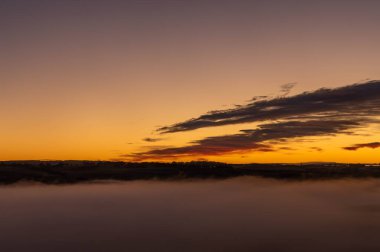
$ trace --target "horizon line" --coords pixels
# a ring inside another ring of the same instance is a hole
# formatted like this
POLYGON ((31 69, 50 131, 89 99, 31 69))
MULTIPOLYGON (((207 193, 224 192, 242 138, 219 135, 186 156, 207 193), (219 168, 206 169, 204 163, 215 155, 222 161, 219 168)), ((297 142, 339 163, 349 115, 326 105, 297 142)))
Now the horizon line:
POLYGON ((318 161, 296 162, 260 162, 238 163, 233 163, 221 162, 209 160, 202 160, 180 161, 145 161, 139 162, 134 161, 100 160, 85 160, 79 159, 77 160, 73 159, 61 160, 57 159, 57 160, 51 159, 53 160, 37 159, 33 159, 29 160, 0 160, 0 163, 8 163, 15 162, 13 163, 20 162, 18 163, 25 162, 97 162, 120 163, 159 163, 163 164, 178 163, 219 163, 231 165, 239 165, 258 164, 269 165, 273 164, 284 165, 291 165, 314 164, 346 164, 344 165, 351 164, 362 164, 367 165, 376 164, 380 164, 380 162, 346 162, 324 161, 318 161))

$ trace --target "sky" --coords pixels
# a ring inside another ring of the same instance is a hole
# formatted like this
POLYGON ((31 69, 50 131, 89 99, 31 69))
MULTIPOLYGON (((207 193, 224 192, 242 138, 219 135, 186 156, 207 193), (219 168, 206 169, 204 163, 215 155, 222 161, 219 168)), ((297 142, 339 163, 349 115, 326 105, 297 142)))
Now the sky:
POLYGON ((66 160, 173 161, 206 160, 234 163, 265 162, 311 162, 324 161, 347 162, 380 162, 379 110, 380 90, 379 44, 380 2, 375 0, 357 0, 301 1, 291 0, 241 1, 237 0, 223 1, 97 0, 1 0, 0 5, 0 117, 0 160, 66 160))

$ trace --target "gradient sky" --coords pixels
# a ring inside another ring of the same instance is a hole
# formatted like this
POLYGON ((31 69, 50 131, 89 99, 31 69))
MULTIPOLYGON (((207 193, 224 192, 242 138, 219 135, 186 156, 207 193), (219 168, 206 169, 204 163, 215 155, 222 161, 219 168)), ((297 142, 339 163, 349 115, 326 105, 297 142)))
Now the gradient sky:
MULTIPOLYGON (((258 123, 228 125, 160 135, 157 129, 199 117, 208 111, 234 108, 234 104, 244 105, 253 97, 263 95, 273 97, 281 96, 281 85, 288 83, 297 83, 287 96, 291 97, 305 91, 313 91, 323 87, 334 88, 380 79, 380 68, 378 62, 380 58, 380 0, 358 0, 300 1, 293 0, 239 1, 171 1, 63 0, 1 0, 0 5, 0 117, 0 160, 39 159, 68 159, 127 160, 156 149, 178 148, 209 137, 235 134, 243 129, 256 129, 258 123)), ((167 157, 154 156, 152 160, 194 160, 203 159, 236 163, 255 162, 297 162, 320 161, 359 162, 380 162, 380 149, 376 144, 380 139, 379 123, 372 123, 352 134, 323 135, 293 139, 274 151, 237 151, 214 155, 194 155, 167 157)))

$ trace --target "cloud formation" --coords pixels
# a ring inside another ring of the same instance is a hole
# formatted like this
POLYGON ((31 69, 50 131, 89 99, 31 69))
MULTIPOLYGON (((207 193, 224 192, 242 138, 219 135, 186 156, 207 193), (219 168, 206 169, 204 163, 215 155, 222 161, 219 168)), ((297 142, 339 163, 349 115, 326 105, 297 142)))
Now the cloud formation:
POLYGON ((342 118, 362 116, 372 116, 380 114, 380 81, 371 81, 363 84, 356 84, 334 89, 323 88, 312 92, 306 92, 298 95, 287 97, 280 97, 271 99, 255 101, 255 100, 248 104, 239 106, 233 109, 213 111, 192 119, 169 126, 162 127, 157 130, 161 133, 170 133, 195 130, 201 128, 236 124, 249 123, 272 120, 299 120, 314 119, 330 117, 335 118, 337 117, 342 118))
POLYGON ((295 86, 297 84, 295 83, 289 83, 281 85, 281 90, 282 96, 287 96, 295 86))
POLYGON ((353 130, 362 126, 362 124, 354 120, 335 120, 330 120, 291 121, 279 123, 272 123, 259 125, 257 129, 247 130, 242 130, 237 134, 209 137, 192 142, 191 145, 182 147, 173 147, 160 149, 156 149, 145 152, 124 156, 125 157, 133 158, 136 161, 148 159, 164 159, 177 157, 196 156, 213 156, 239 152, 239 153, 247 151, 266 152, 276 151, 275 144, 284 144, 291 140, 294 141, 298 138, 314 136, 333 136, 337 134, 354 134, 353 130))
POLYGON ((314 151, 318 151, 319 152, 323 151, 323 149, 319 147, 311 147, 310 149, 314 151))
POLYGON ((380 148, 380 142, 372 142, 370 143, 356 144, 351 146, 345 147, 343 147, 343 149, 351 151, 355 151, 362 148, 371 148, 373 149, 380 148))
MULTIPOLYGON (((194 130, 201 128, 225 125, 261 122, 265 122, 252 129, 245 129, 236 134, 209 137, 191 142, 189 145, 180 147, 168 147, 156 149, 124 156, 126 158, 131 158, 137 161, 149 159, 162 159, 199 156, 213 156, 234 153, 242 153, 250 151, 263 152, 279 151, 283 149, 282 144, 297 141, 303 141, 305 137, 333 136, 341 134, 355 135, 358 129, 367 127, 370 123, 379 123, 380 109, 380 81, 372 81, 362 84, 356 84, 334 89, 320 89, 313 92, 307 92, 289 97, 281 97, 263 100, 254 100, 249 104, 239 106, 233 109, 213 111, 190 120, 158 129, 162 133, 170 133, 194 130)), ((378 148, 377 143, 371 143, 347 147, 343 149, 352 150, 366 147, 373 148, 378 148)), ((313 150, 321 151, 320 147, 313 150)))
POLYGON ((148 138, 144 138, 143 141, 147 142, 151 142, 151 143, 160 141, 163 139, 159 138, 154 138, 146 137, 148 138))

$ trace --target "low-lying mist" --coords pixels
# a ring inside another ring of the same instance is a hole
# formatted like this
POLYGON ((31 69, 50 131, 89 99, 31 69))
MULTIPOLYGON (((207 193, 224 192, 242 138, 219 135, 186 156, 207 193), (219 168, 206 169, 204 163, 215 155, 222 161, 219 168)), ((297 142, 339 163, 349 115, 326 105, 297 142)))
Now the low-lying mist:
POLYGON ((240 177, 225 180, 177 181, 154 181, 108 182, 67 185, 52 185, 22 184, 0 187, 0 242, 2 251, 95 251, 265 251, 379 251, 380 245, 377 241, 380 230, 380 180, 372 179, 360 179, 293 182, 251 177, 240 177))

